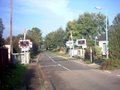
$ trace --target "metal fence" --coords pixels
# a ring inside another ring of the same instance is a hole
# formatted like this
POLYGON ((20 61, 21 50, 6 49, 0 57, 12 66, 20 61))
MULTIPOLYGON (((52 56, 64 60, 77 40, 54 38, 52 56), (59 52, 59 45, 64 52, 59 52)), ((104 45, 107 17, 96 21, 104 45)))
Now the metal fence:
POLYGON ((30 52, 26 52, 22 53, 13 53, 12 55, 13 63, 25 64, 29 64, 30 60, 30 52))

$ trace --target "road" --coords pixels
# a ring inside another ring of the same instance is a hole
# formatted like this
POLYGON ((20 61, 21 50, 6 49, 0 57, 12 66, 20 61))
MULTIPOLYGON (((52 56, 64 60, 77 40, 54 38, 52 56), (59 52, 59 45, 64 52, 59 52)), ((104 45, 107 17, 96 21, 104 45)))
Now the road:
POLYGON ((40 54, 39 59, 40 66, 42 69, 46 78, 49 82, 51 86, 49 86, 49 90, 120 90, 120 76, 106 71, 107 72, 100 70, 96 69, 80 62, 81 63, 77 63, 76 60, 67 60, 58 56, 56 56, 45 52, 40 54))

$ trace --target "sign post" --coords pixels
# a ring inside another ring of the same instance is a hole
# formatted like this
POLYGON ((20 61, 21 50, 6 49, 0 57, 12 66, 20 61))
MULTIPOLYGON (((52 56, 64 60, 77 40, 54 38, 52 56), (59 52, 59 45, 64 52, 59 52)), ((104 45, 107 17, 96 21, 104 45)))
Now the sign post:
POLYGON ((87 47, 86 39, 77 39, 76 41, 76 45, 82 47, 82 51, 81 55, 84 59, 85 53, 85 52, 84 48, 88 48, 87 47))
POLYGON ((70 52, 69 53, 71 57, 74 55, 74 42, 75 41, 71 40, 66 42, 66 46, 70 48, 70 52), (72 49, 73 47, 73 51, 72 49))
POLYGON ((21 59, 21 63, 26 64, 30 63, 29 62, 29 58, 30 56, 29 51, 31 47, 32 49, 32 42, 29 40, 19 40, 18 45, 19 43, 19 48, 21 48, 21 52, 25 53, 24 54, 24 60, 22 61, 21 59))
POLYGON ((86 48, 87 47, 86 43, 86 39, 77 39, 76 42, 77 47, 78 46, 82 46, 82 48, 86 48))

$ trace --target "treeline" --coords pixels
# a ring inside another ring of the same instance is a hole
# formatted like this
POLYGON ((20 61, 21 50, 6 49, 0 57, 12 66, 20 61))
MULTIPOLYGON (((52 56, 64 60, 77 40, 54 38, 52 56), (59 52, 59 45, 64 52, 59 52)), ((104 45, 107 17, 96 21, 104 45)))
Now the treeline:
MULTIPOLYGON (((95 37, 98 36, 105 35, 106 29, 106 16, 104 14, 100 13, 89 13, 87 12, 83 14, 79 16, 80 17, 76 20, 73 20, 68 22, 65 30, 64 30, 61 28, 60 28, 53 32, 51 32, 47 35, 46 35, 45 39, 45 43, 46 49, 55 49, 59 47, 63 47, 64 46, 66 41, 73 39, 75 41, 77 40, 75 39, 80 39, 85 38, 87 41, 87 45, 88 47, 92 47, 95 46, 95 37), (71 31, 72 33, 72 39, 71 36, 71 31), (60 33, 61 32, 63 33, 60 33)), ((109 52, 109 60, 111 64, 112 65, 116 67, 120 67, 120 37, 119 32, 120 34, 120 12, 114 19, 112 25, 109 25, 109 18, 107 21, 108 34, 108 38, 109 44, 108 42, 109 52)), ((98 53, 98 56, 102 57, 102 55, 99 55, 101 50, 95 49, 100 52, 96 53, 96 56, 98 53)))
MULTIPOLYGON (((26 39, 30 39, 30 41, 31 41, 33 45, 31 50, 29 51, 31 51, 31 55, 33 56, 37 54, 38 53, 39 53, 41 46, 43 43, 42 33, 40 29, 36 27, 32 27, 34 28, 27 30, 26 37, 26 39)), ((21 49, 20 49, 18 44, 19 40, 20 40, 24 38, 24 34, 19 34, 15 36, 12 36, 12 41, 13 49, 13 53, 20 53, 21 51, 21 49)), ((9 45, 10 43, 10 37, 7 37, 5 40, 3 37, 3 32, 5 28, 1 18, 0 19, 0 47, 2 47, 6 44, 9 45)))
POLYGON ((60 28, 55 31, 51 32, 47 35, 46 35, 44 43, 45 47, 47 50, 52 49, 58 49, 56 48, 64 47, 64 41, 65 39, 64 38, 66 34, 64 30, 61 28, 60 28))
POLYGON ((89 46, 95 45, 94 44, 94 40, 96 35, 97 36, 103 33, 105 33, 105 20, 106 16, 100 13, 89 13, 87 12, 83 14, 79 16, 80 17, 76 20, 70 21, 68 22, 65 30, 64 30, 61 28, 60 28, 53 32, 50 32, 47 36, 46 34, 45 40, 46 48, 56 48, 62 46, 64 46, 66 41, 73 39, 75 41, 76 39, 80 39, 83 38, 87 39, 88 45, 89 46), (74 38, 71 38, 71 31, 72 33, 72 37, 74 38))
POLYGON ((116 14, 118 15, 114 18, 113 23, 110 28, 109 41, 109 52, 110 60, 112 63, 114 67, 119 68, 120 68, 120 13, 118 14, 116 14))
MULTIPOLYGON (((37 54, 38 53, 39 53, 41 45, 42 45, 42 34, 40 29, 36 27, 31 28, 33 29, 27 30, 26 37, 26 39, 29 39, 32 43, 32 48, 31 51, 30 49, 31 53, 32 56, 37 54)), ((12 36, 13 46, 13 53, 20 53, 21 51, 21 49, 20 49, 18 44, 19 40, 23 39, 24 38, 24 34, 20 34, 16 36, 12 36)), ((9 37, 5 40, 5 44, 9 44, 10 43, 9 40, 10 42, 10 37, 9 37)))
POLYGON ((2 47, 3 46, 5 42, 3 41, 5 41, 3 37, 3 32, 5 28, 2 21, 2 18, 0 18, 0 47, 2 47))

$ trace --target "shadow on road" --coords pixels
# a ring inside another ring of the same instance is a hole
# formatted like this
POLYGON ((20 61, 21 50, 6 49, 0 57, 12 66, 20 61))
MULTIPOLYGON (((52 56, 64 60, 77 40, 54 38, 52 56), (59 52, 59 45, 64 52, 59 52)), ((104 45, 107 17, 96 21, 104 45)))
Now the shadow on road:
POLYGON ((38 66, 36 65, 30 65, 30 66, 26 75, 26 83, 25 81, 26 85, 26 90, 41 90, 42 80, 41 75, 39 75, 38 66))

